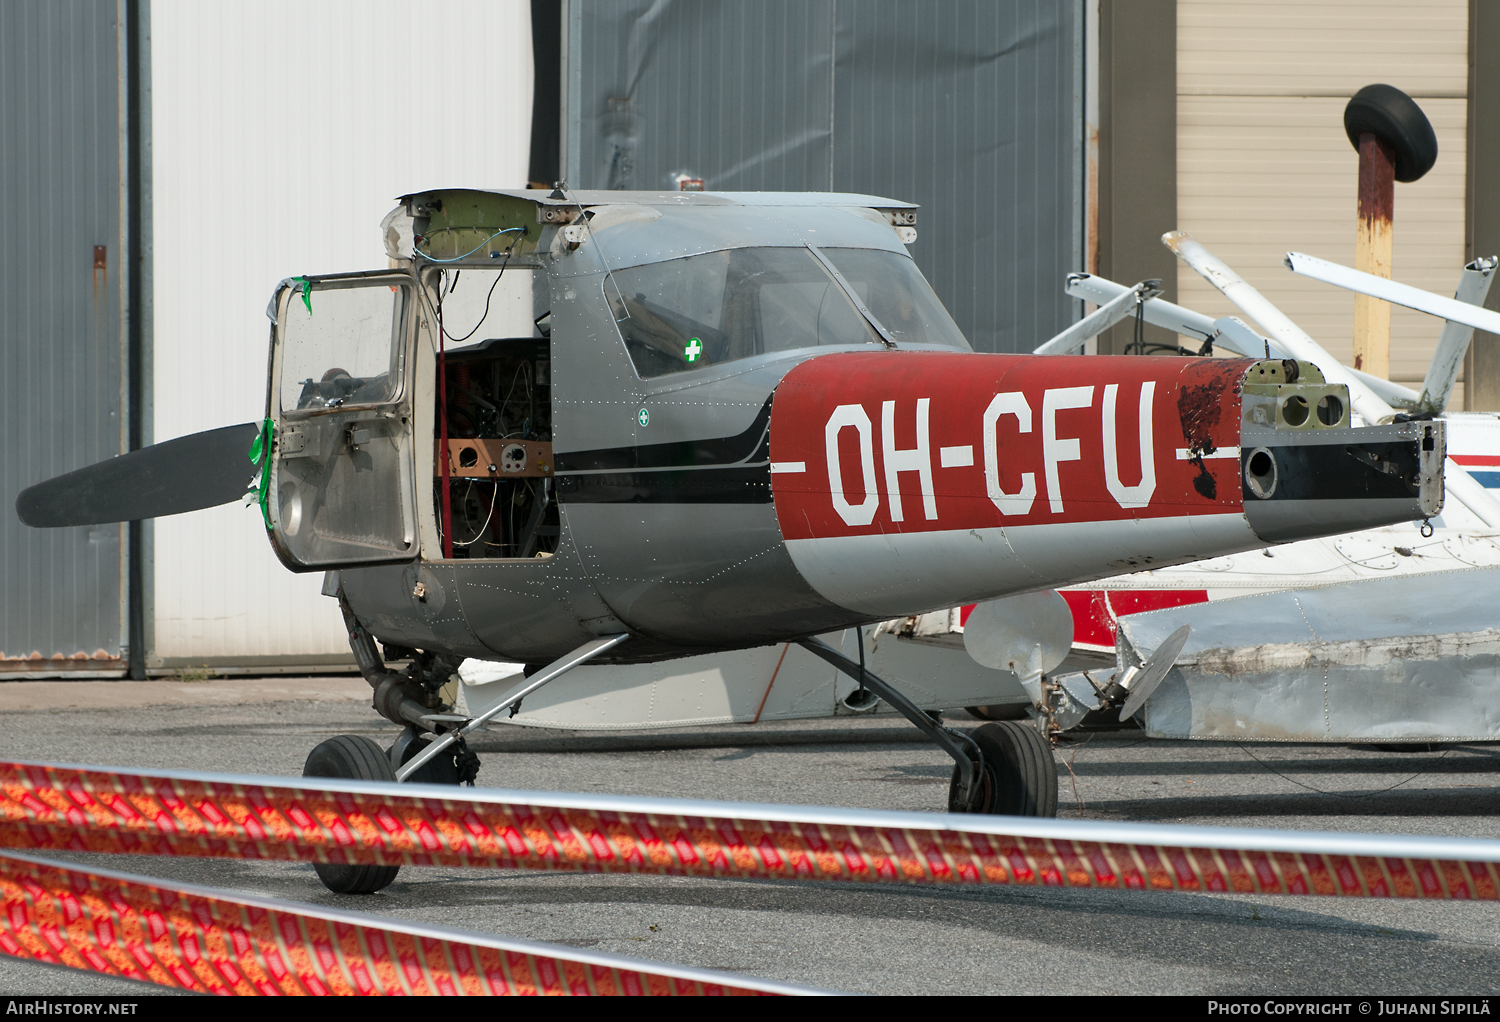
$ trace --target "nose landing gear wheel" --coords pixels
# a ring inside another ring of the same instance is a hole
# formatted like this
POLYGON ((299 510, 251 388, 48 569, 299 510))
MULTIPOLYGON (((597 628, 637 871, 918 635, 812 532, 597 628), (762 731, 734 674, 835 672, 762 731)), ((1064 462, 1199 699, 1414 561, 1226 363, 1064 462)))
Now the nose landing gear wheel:
POLYGON ((985 759, 978 800, 970 807, 965 809, 961 797, 959 774, 955 768, 950 784, 949 811, 1022 816, 1055 817, 1057 813, 1058 774, 1050 743, 1030 725, 1011 721, 1002 721, 982 725, 968 734, 980 748, 985 759))
MULTIPOLYGON (((304 766, 303 777, 313 777, 394 782, 396 779, 387 754, 371 740, 362 736, 341 735, 324 741, 312 750, 304 766)), ((400 866, 355 865, 315 862, 314 867, 322 883, 332 892, 348 894, 368 894, 381 890, 393 882, 399 871, 400 866)))

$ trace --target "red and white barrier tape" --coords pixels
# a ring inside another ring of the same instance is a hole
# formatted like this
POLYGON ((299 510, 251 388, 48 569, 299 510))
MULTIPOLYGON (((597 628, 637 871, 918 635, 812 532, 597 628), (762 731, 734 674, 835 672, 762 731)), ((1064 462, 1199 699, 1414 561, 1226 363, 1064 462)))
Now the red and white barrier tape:
POLYGON ((335 994, 400 995, 745 995, 816 992, 785 985, 542 944, 428 926, 412 926, 372 916, 257 898, 0 852, 0 891, 5 903, 0 929, 0 951, 16 957, 197 992, 240 995, 335 994))
POLYGON ((1004 884, 1156 890, 1500 900, 1500 841, 1150 825, 1008 817, 941 815, 441 787, 170 772, 127 772, 94 767, 0 763, 0 847, 364 864, 421 865, 649 873, 721 877, 977 885, 1004 884))

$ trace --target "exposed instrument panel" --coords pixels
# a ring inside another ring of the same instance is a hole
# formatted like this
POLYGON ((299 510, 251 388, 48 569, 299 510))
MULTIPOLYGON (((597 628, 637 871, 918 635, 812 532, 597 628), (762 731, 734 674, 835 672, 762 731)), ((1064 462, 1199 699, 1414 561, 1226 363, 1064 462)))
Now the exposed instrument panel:
POLYGON ((557 545, 560 529, 553 485, 549 347, 546 339, 496 339, 446 356, 446 399, 447 455, 444 459, 442 436, 435 437, 434 487, 445 537, 445 556, 461 559, 530 558, 550 555, 557 545), (445 500, 442 478, 446 459, 448 483, 445 500))
MULTIPOLYGON (((552 454, 550 441, 530 441, 475 438, 449 438, 449 477, 458 479, 543 478, 552 476, 552 454)), ((442 475, 440 444, 439 459, 434 464, 435 475, 442 475)))

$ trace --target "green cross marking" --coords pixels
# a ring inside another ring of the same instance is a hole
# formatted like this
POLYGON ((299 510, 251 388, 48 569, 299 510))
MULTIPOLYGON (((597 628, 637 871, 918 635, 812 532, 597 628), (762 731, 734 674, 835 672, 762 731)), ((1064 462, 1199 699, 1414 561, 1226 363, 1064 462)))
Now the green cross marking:
POLYGON ((643 407, 638 413, 638 422, 643 428, 649 425, 649 411, 643 407))
POLYGON ((702 345, 699 339, 695 337, 690 340, 685 350, 686 361, 690 363, 694 362, 701 356, 703 349, 702 345))

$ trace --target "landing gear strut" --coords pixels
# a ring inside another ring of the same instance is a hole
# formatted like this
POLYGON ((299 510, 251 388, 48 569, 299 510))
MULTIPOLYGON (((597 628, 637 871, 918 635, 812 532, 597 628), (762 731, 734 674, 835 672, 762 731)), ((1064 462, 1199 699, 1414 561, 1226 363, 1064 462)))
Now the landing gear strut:
POLYGON ((801 646, 828 662, 891 705, 955 759, 955 768, 950 785, 949 812, 1036 816, 1056 816, 1058 773, 1049 742, 1031 726, 1011 721, 986 724, 968 733, 945 727, 886 682, 817 638, 801 641, 801 646))
MULTIPOLYGON (((589 641, 530 677, 473 720, 444 714, 436 693, 456 670, 456 663, 418 651, 402 651, 416 654, 407 674, 389 672, 374 638, 356 617, 340 589, 338 596, 352 649, 363 676, 374 689, 373 706, 381 714, 404 729, 387 752, 362 736, 342 736, 326 741, 313 750, 304 769, 304 776, 434 784, 473 784, 481 763, 468 747, 465 738, 503 710, 520 703, 525 696, 587 661, 627 641, 630 635, 622 633, 589 641)), ((399 867, 373 867, 320 864, 316 870, 327 888, 339 893, 372 893, 393 882, 399 867)))

